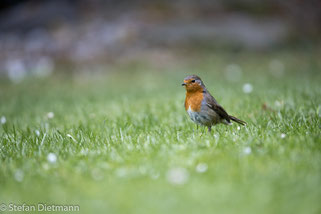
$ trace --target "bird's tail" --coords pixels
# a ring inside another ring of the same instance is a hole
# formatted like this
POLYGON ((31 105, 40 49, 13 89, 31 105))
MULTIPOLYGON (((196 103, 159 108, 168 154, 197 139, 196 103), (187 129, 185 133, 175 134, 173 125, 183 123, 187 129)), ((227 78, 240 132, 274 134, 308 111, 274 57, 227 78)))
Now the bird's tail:
POLYGON ((229 114, 229 119, 238 123, 242 125, 246 125, 247 123, 246 122, 239 119, 233 116, 230 116, 229 114))

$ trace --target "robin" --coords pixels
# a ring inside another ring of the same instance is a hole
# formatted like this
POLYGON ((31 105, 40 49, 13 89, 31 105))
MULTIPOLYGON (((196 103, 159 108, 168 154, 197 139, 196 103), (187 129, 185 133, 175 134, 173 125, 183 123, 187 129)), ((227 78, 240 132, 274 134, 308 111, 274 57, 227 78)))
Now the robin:
POLYGON ((185 104, 185 108, 191 120, 197 124, 207 126, 210 133, 211 131, 211 126, 222 123, 228 125, 230 125, 232 121, 236 122, 242 125, 246 125, 247 123, 235 117, 230 115, 226 112, 222 106, 220 106, 213 96, 209 92, 206 88, 202 80, 196 75, 190 75, 185 78, 182 86, 185 86, 186 92, 185 104))

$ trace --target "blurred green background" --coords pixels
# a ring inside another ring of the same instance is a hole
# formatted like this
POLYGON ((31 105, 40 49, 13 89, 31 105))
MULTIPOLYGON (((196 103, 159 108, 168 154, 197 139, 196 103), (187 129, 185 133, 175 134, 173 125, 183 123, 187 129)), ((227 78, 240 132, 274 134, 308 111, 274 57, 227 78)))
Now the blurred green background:
POLYGON ((80 213, 312 213, 320 213, 321 183, 321 100, 320 1, 314 1, 246 0, 240 1, 85 1, 33 1, 3 0, 0 4, 0 208, 6 214, 10 204, 80 205, 80 213), (247 127, 217 125, 209 135, 204 128, 198 128, 190 121, 183 107, 185 92, 181 85, 183 78, 191 74, 199 75, 211 93, 227 111, 248 123, 247 127))
POLYGON ((212 1, 204 0, 197 1, 183 0, 178 1, 156 0, 152 1, 136 0, 132 1, 100 0, 54 0, 41 1, 37 0, 3 0, 0 4, 0 75, 14 82, 18 82, 28 76, 37 77, 45 77, 58 72, 64 73, 91 74, 108 73, 114 64, 123 64, 135 62, 149 63, 159 66, 166 66, 179 63, 186 58, 186 54, 191 55, 196 52, 204 51, 220 53, 238 53, 243 51, 258 52, 274 51, 286 49, 309 52, 316 49, 320 50, 321 4, 318 0, 303 1, 297 0, 290 1, 274 0, 231 0, 227 1, 219 0, 212 1))

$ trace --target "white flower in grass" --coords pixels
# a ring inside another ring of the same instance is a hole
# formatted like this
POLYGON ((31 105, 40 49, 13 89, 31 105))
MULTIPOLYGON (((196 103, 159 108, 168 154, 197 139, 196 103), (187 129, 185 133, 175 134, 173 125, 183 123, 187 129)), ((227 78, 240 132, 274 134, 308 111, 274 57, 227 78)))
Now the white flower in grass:
POLYGON ((17 169, 14 175, 14 179, 19 182, 23 182, 22 181, 24 177, 24 174, 22 170, 18 169, 18 171, 17 169))
POLYGON ((196 171, 199 173, 203 173, 207 171, 208 167, 206 163, 199 163, 196 167, 196 171))
POLYGON ((52 163, 56 163, 57 159, 57 156, 53 153, 49 153, 47 156, 47 158, 48 162, 52 163))
POLYGON ((40 136, 40 131, 39 130, 35 130, 35 134, 38 136, 40 136))
POLYGON ((6 117, 4 116, 2 116, 0 120, 1 124, 5 124, 6 122, 6 117))
POLYGON ((167 173, 167 178, 168 182, 174 185, 182 185, 186 183, 188 179, 189 175, 188 171, 184 168, 171 168, 167 173))
POLYGON ((52 112, 48 112, 47 114, 47 118, 50 119, 54 118, 54 113, 52 112))
POLYGON ((252 151, 250 147, 245 147, 243 150, 243 152, 245 155, 249 155, 252 151))
POLYGON ((73 136, 69 134, 66 135, 66 136, 73 140, 76 144, 77 142, 73 136))
POLYGON ((274 104, 275 106, 279 108, 283 107, 284 103, 284 101, 282 100, 280 101, 276 100, 274 104))
POLYGON ((282 133, 280 137, 283 139, 287 136, 286 135, 285 133, 282 133))
POLYGON ((253 90, 253 86, 249 83, 247 83, 243 85, 243 92, 246 93, 251 93, 253 90))

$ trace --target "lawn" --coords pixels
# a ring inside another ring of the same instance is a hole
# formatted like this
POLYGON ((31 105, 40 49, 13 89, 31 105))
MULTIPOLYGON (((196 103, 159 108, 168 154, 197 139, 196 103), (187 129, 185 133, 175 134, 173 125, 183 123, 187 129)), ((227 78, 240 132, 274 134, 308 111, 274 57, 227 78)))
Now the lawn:
POLYGON ((265 53, 211 53, 190 55, 173 62, 156 64, 140 61, 106 67, 104 74, 88 75, 76 72, 67 74, 62 68, 50 78, 28 78, 19 83, 11 83, 2 77, 0 84, 0 203, 20 205, 24 203, 29 205, 41 203, 49 205, 80 205, 80 213, 133 213, 137 214, 192 213, 292 213, 308 214, 321 212, 321 58, 320 51, 303 52, 291 50, 265 53), (183 106, 185 95, 181 82, 187 74, 198 74, 218 102, 231 114, 247 122, 247 127, 218 125, 214 127, 209 135, 205 128, 197 128, 189 119, 183 106))

